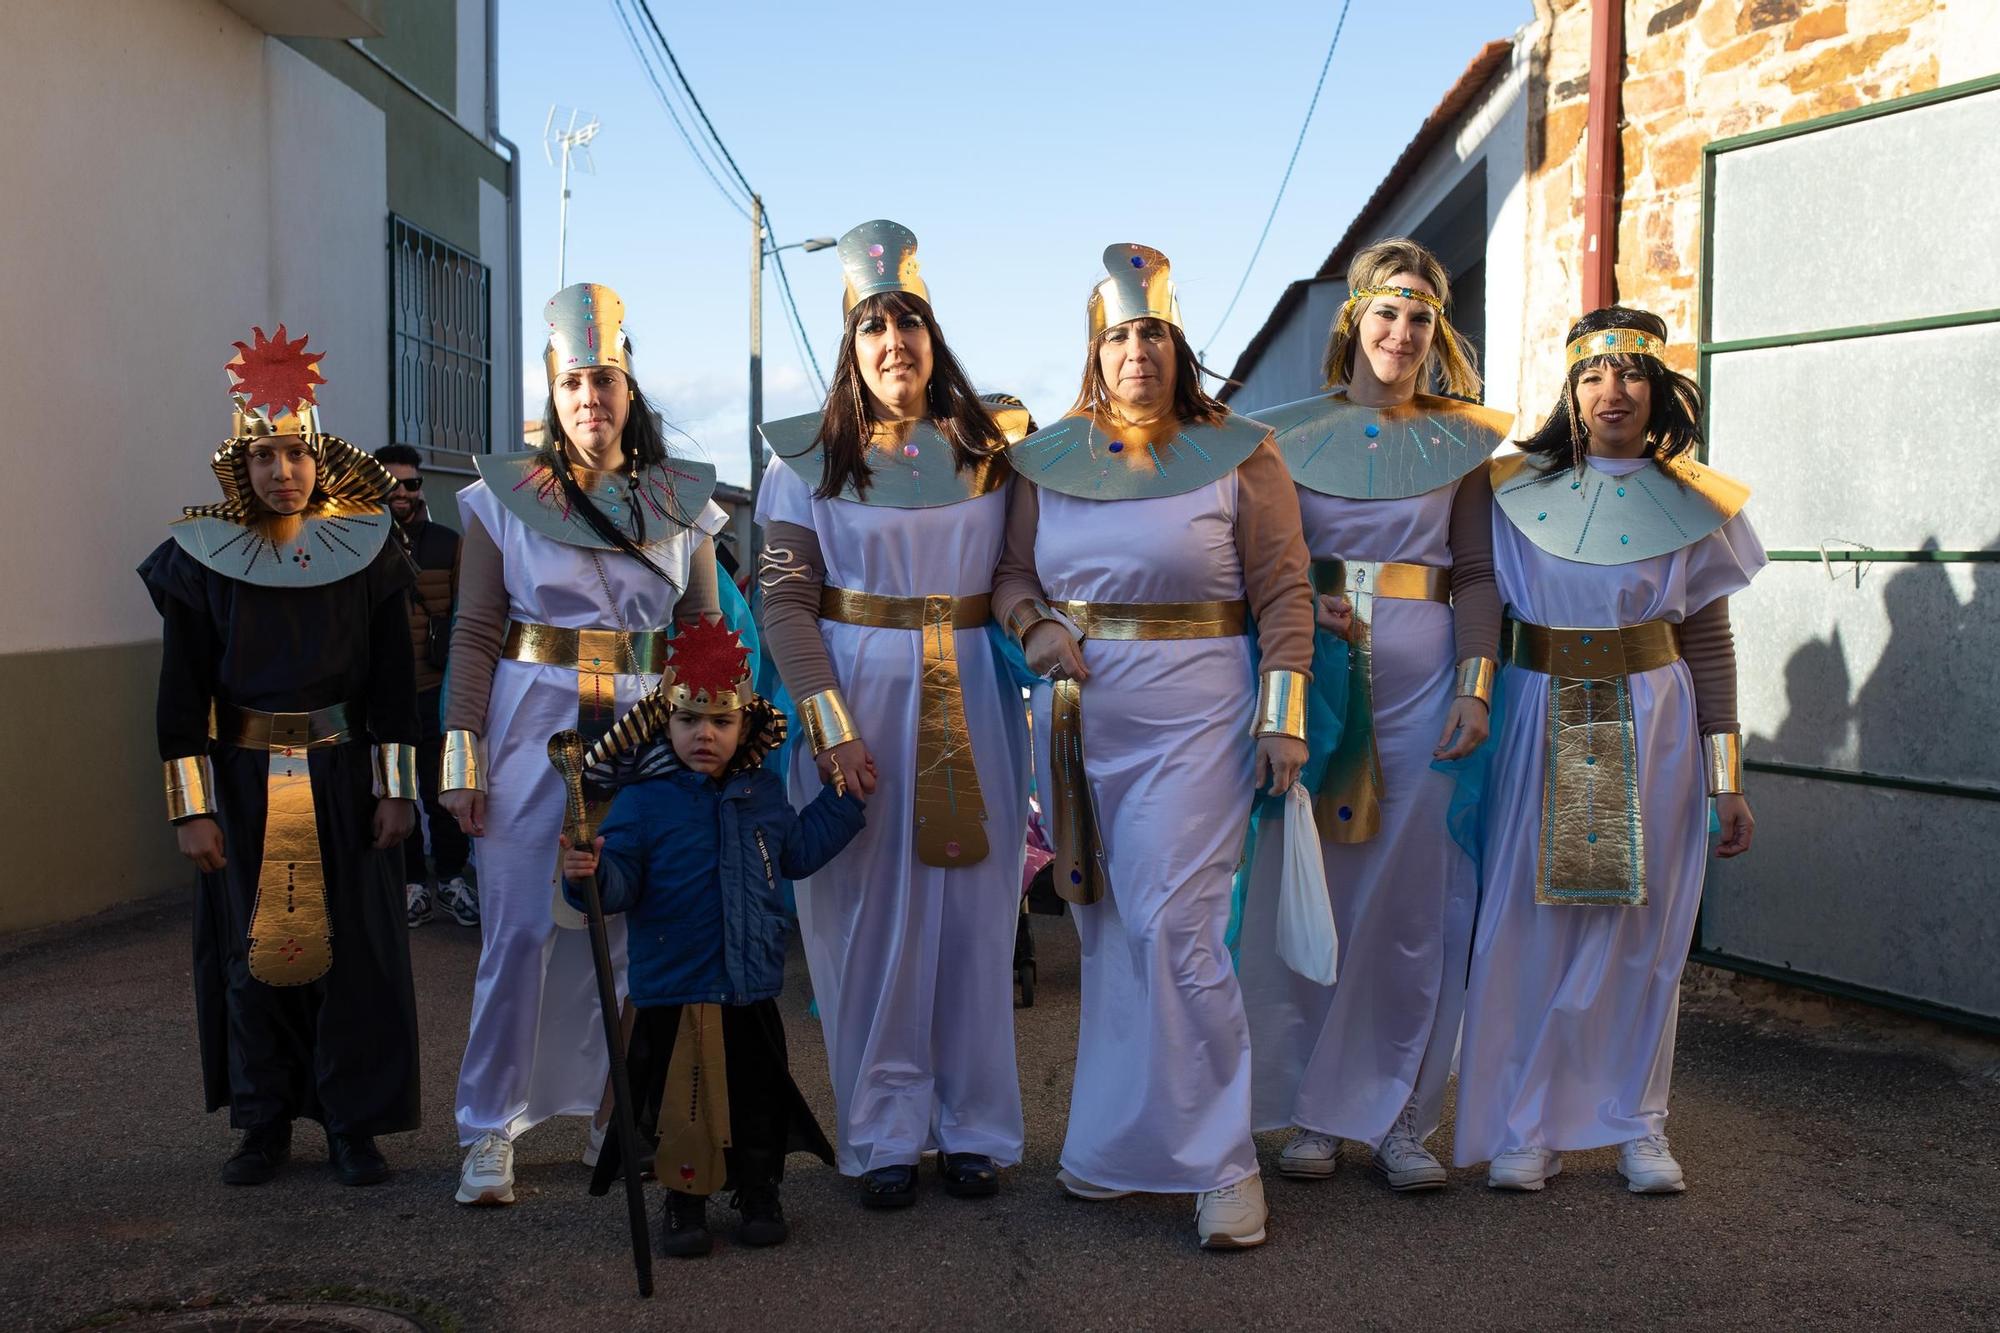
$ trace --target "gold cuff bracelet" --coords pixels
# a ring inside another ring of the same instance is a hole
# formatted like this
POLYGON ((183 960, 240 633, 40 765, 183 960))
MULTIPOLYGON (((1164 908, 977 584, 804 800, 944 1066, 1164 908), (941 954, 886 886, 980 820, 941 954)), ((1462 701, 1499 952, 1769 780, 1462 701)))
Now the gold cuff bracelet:
POLYGON ((1742 769, 1741 736, 1740 732, 1719 732, 1703 737, 1706 765, 1708 791, 1711 796, 1725 794, 1740 794, 1742 790, 1742 769))
POLYGON ((816 755, 836 746, 858 738, 859 733, 837 688, 824 690, 807 697, 800 704, 800 714, 812 751, 816 755))
POLYGON ((1281 735, 1306 741, 1306 698, 1308 678, 1304 673, 1287 670, 1263 671, 1254 729, 1256 736, 1281 735))
POLYGON ((386 799, 418 799, 415 746, 404 743, 387 742, 378 744, 375 750, 375 780, 381 796, 386 799))
POLYGON ((213 765, 208 755, 199 755, 164 761, 164 781, 169 821, 175 823, 197 816, 213 816, 217 811, 213 765))
POLYGON ((1462 659, 1456 666, 1454 696, 1475 698, 1491 706, 1497 672, 1497 662, 1491 658, 1479 656, 1462 659))
POLYGON ((441 764, 440 792, 463 790, 485 791, 483 767, 478 752, 478 737, 467 729, 451 729, 444 734, 441 764))

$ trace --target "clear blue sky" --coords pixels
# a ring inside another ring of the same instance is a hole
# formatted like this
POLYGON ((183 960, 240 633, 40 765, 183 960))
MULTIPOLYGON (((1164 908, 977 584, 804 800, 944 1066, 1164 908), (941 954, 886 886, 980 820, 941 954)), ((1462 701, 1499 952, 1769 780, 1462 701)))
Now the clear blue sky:
MULTIPOLYGON (((1018 393, 1045 423, 1069 404, 1082 362, 1085 302, 1107 243, 1132 239, 1169 254, 1195 345, 1208 342, 1253 249, 1302 119, 1340 7, 1339 2, 918 4, 887 8, 753 2, 694 5, 652 0, 652 10, 725 142, 772 212, 776 240, 784 244, 885 215, 913 228, 940 324, 979 388, 1018 393)), ((572 176, 568 279, 607 282, 625 297, 643 384, 731 481, 747 477, 748 226, 696 166, 655 96, 609 0, 505 0, 501 8, 502 128, 523 148, 523 312, 530 416, 542 403, 540 306, 555 289, 558 182, 539 145, 549 104, 576 105, 601 117, 593 175, 572 176)), ((1208 362, 1226 371, 1288 281, 1313 272, 1421 122, 1484 42, 1507 36, 1532 17, 1531 0, 1354 0, 1313 121, 1263 257, 1208 362)), ((785 255, 811 343, 829 374, 840 331, 841 274, 832 250, 785 255)), ((767 270, 765 286, 765 416, 805 412, 818 402, 767 270)))

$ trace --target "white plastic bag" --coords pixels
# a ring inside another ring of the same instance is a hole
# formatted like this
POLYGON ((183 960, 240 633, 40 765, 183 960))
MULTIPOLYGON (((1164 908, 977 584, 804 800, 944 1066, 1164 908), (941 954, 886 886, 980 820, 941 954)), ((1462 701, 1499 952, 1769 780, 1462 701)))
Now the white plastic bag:
POLYGON ((1284 855, 1276 929, 1278 955, 1294 972, 1323 985, 1333 985, 1337 976, 1338 942, 1311 799, 1303 784, 1295 784, 1288 793, 1284 821, 1284 855))

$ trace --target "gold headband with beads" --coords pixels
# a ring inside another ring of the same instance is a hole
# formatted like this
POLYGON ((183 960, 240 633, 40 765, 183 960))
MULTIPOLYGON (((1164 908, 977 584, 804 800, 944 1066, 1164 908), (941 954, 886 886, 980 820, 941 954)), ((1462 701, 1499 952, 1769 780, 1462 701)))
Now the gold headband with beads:
POLYGON ((1643 355, 1661 359, 1666 345, 1664 340, 1648 332, 1633 328, 1619 327, 1591 332, 1572 341, 1566 346, 1566 370, 1585 359, 1611 355, 1643 355))
POLYGON ((1377 286, 1362 288, 1351 292, 1346 300, 1349 305, 1380 297, 1396 297, 1418 300, 1442 314, 1444 307, 1444 301, 1432 293, 1413 288, 1398 286, 1377 286))

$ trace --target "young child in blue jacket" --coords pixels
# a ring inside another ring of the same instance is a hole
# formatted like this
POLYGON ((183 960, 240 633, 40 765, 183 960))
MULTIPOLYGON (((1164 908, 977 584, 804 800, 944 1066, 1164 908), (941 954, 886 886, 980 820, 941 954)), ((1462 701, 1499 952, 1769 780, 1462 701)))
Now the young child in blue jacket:
MULTIPOLYGON (((722 621, 703 618, 679 626, 666 680, 620 727, 638 742, 589 779, 617 787, 608 816, 589 850, 561 840, 565 896, 582 910, 580 881, 595 873, 605 912, 626 914, 629 996, 638 1013, 626 1059, 641 1133, 660 1124, 655 1174, 668 1189, 663 1250, 671 1256, 705 1256, 714 1244, 706 1219, 706 1196, 719 1186, 733 1188, 741 1244, 773 1246, 789 1235, 778 1195, 785 1155, 808 1150, 832 1166, 832 1149, 789 1073, 777 996, 782 989, 789 919, 776 880, 811 876, 841 851, 864 826, 863 802, 836 779, 800 812, 790 808, 783 778, 761 765, 784 738, 784 716, 753 692, 745 668, 748 652, 722 621)), ((602 1192, 621 1170, 614 1135, 600 1155, 593 1191, 602 1192)))

